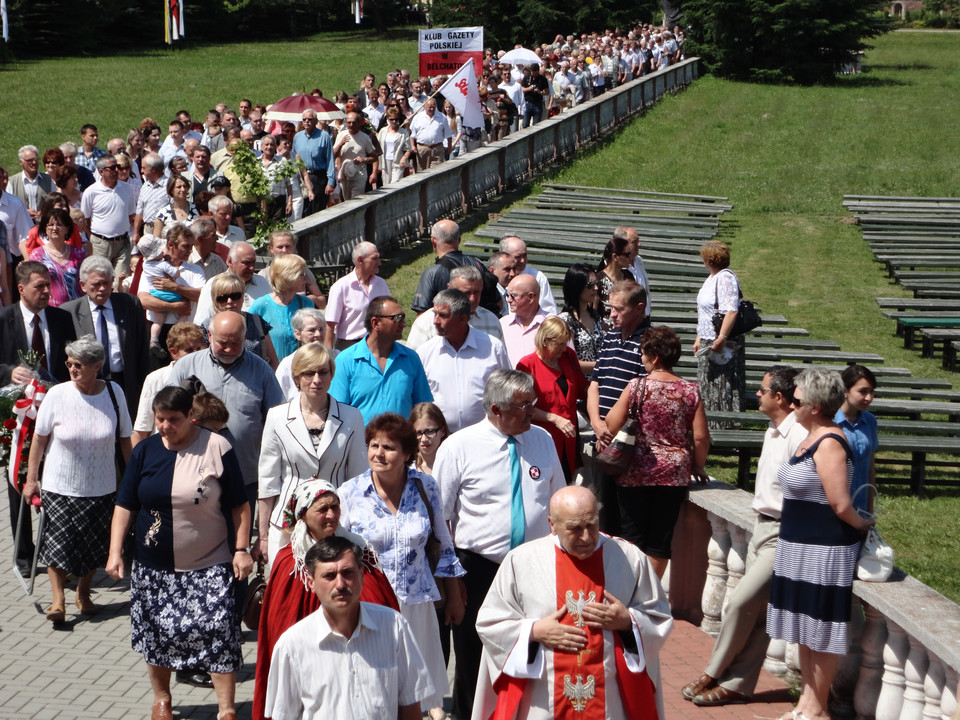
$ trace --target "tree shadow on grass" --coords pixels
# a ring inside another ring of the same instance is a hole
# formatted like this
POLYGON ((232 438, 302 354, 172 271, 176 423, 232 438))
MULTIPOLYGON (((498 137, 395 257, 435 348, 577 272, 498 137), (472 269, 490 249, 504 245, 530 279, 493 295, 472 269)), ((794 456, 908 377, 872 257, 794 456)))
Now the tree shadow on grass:
MULTIPOLYGON (((910 85, 912 83, 898 79, 887 77, 878 77, 868 74, 858 74, 858 75, 838 77, 835 82, 831 84, 834 87, 869 88, 880 87, 903 86, 910 85)), ((873 65, 871 69, 877 68, 873 65)))
POLYGON ((933 70, 935 67, 927 63, 894 63, 880 64, 870 63, 870 68, 876 70, 894 70, 901 71, 924 70, 933 70))

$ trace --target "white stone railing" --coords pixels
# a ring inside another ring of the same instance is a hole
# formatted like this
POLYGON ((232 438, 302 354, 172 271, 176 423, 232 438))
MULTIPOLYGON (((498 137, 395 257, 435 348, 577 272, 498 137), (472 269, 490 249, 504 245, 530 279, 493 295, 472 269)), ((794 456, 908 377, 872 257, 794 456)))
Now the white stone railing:
POLYGON ((382 250, 393 248, 404 241, 419 237, 435 220, 461 216, 470 209, 528 181, 539 171, 560 160, 573 155, 586 143, 598 139, 635 115, 651 106, 665 94, 686 86, 698 77, 698 58, 691 58, 682 62, 633 81, 496 142, 403 179, 398 183, 339 204, 294 223, 293 229, 298 238, 300 254, 312 265, 330 266, 348 264, 350 251, 361 240, 373 242, 382 250))
MULTIPOLYGON (((834 716, 881 720, 955 720, 960 676, 960 607, 914 578, 897 570, 887 583, 854 582, 854 596, 863 609, 863 621, 851 624, 851 648, 839 665, 832 694, 834 716)), ((674 615, 699 625, 705 632, 716 636, 730 596, 743 574, 754 518, 751 494, 718 482, 692 491, 677 523, 669 579, 670 600, 674 615)), ((776 674, 794 678, 800 677, 796 647, 771 640, 765 667, 776 674)))

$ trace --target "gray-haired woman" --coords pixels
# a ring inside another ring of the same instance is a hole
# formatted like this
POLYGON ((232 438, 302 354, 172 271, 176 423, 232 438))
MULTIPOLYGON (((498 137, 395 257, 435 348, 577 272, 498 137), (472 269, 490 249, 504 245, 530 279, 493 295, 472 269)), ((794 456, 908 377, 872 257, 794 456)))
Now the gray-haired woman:
POLYGON ((39 562, 47 565, 53 599, 45 617, 54 623, 65 621, 64 584, 68 573, 79 577, 75 604, 82 615, 94 615, 99 610, 90 597, 90 586, 95 569, 105 565, 110 535, 110 525, 117 486, 115 447, 119 422, 120 449, 125 459, 129 458, 132 427, 122 389, 118 385, 97 379, 105 358, 103 346, 90 334, 66 345, 67 365, 71 381, 52 386, 40 407, 29 457, 28 474, 23 494, 28 503, 39 493, 47 516, 39 562), (38 482, 40 464, 46 452, 42 483, 38 482))
MULTIPOLYGON (((322 344, 326 327, 324 311, 314 308, 302 308, 293 315, 291 322, 294 335, 300 348, 315 341, 322 344)), ((294 352, 280 361, 275 373, 282 390, 288 401, 294 399, 300 392, 291 372, 294 352)), ((327 348, 331 358, 335 358, 338 352, 327 348)))

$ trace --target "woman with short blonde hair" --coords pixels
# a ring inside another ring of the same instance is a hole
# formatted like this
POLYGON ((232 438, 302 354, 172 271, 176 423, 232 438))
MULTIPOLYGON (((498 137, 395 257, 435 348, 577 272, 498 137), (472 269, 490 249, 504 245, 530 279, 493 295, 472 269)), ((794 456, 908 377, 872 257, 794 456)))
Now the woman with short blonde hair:
POLYGON ((246 324, 245 349, 266 361, 275 371, 279 364, 274 347, 263 320, 259 315, 253 314, 242 309, 245 295, 245 283, 239 276, 231 272, 225 272, 215 277, 211 284, 211 292, 214 314, 224 311, 231 311, 239 313, 243 316, 246 324))
POLYGON ((270 294, 256 299, 249 309, 250 313, 258 315, 270 326, 269 334, 279 360, 295 352, 299 345, 292 328, 292 317, 299 309, 316 307, 310 299, 299 293, 305 290, 306 284, 305 274, 306 264, 301 256, 291 253, 274 258, 270 268, 270 283, 273 290, 270 294))

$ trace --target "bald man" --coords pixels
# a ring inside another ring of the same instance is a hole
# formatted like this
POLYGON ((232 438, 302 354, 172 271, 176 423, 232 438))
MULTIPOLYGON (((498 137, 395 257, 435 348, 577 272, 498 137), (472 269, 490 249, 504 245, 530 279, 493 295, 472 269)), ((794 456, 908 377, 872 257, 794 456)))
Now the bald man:
POLYGON ((224 402, 229 412, 228 428, 236 439, 235 449, 240 464, 251 505, 255 502, 258 488, 258 463, 262 431, 268 410, 284 401, 284 397, 273 371, 267 363, 244 347, 246 324, 242 314, 228 311, 215 314, 209 325, 210 348, 183 357, 173 366, 167 385, 177 385, 194 375, 201 381, 206 389, 224 402))
MULTIPOLYGON (((658 653, 673 625, 666 596, 645 556, 631 543, 599 534, 599 504, 590 489, 571 485, 552 495, 548 517, 552 535, 522 544, 507 554, 479 611, 476 626, 484 647, 472 718, 485 719, 509 704, 525 708, 528 720, 546 720, 595 708, 595 716, 619 720, 642 717, 664 717, 659 672, 658 653), (564 683, 555 682, 558 675, 564 676, 564 683)), ((508 707, 506 715, 512 716, 516 709, 508 707)))
POLYGON ((535 351, 535 335, 540 325, 548 315, 539 305, 540 290, 536 279, 526 274, 519 274, 508 284, 505 296, 511 312, 500 320, 504 341, 512 367, 516 367, 519 360, 535 351))

